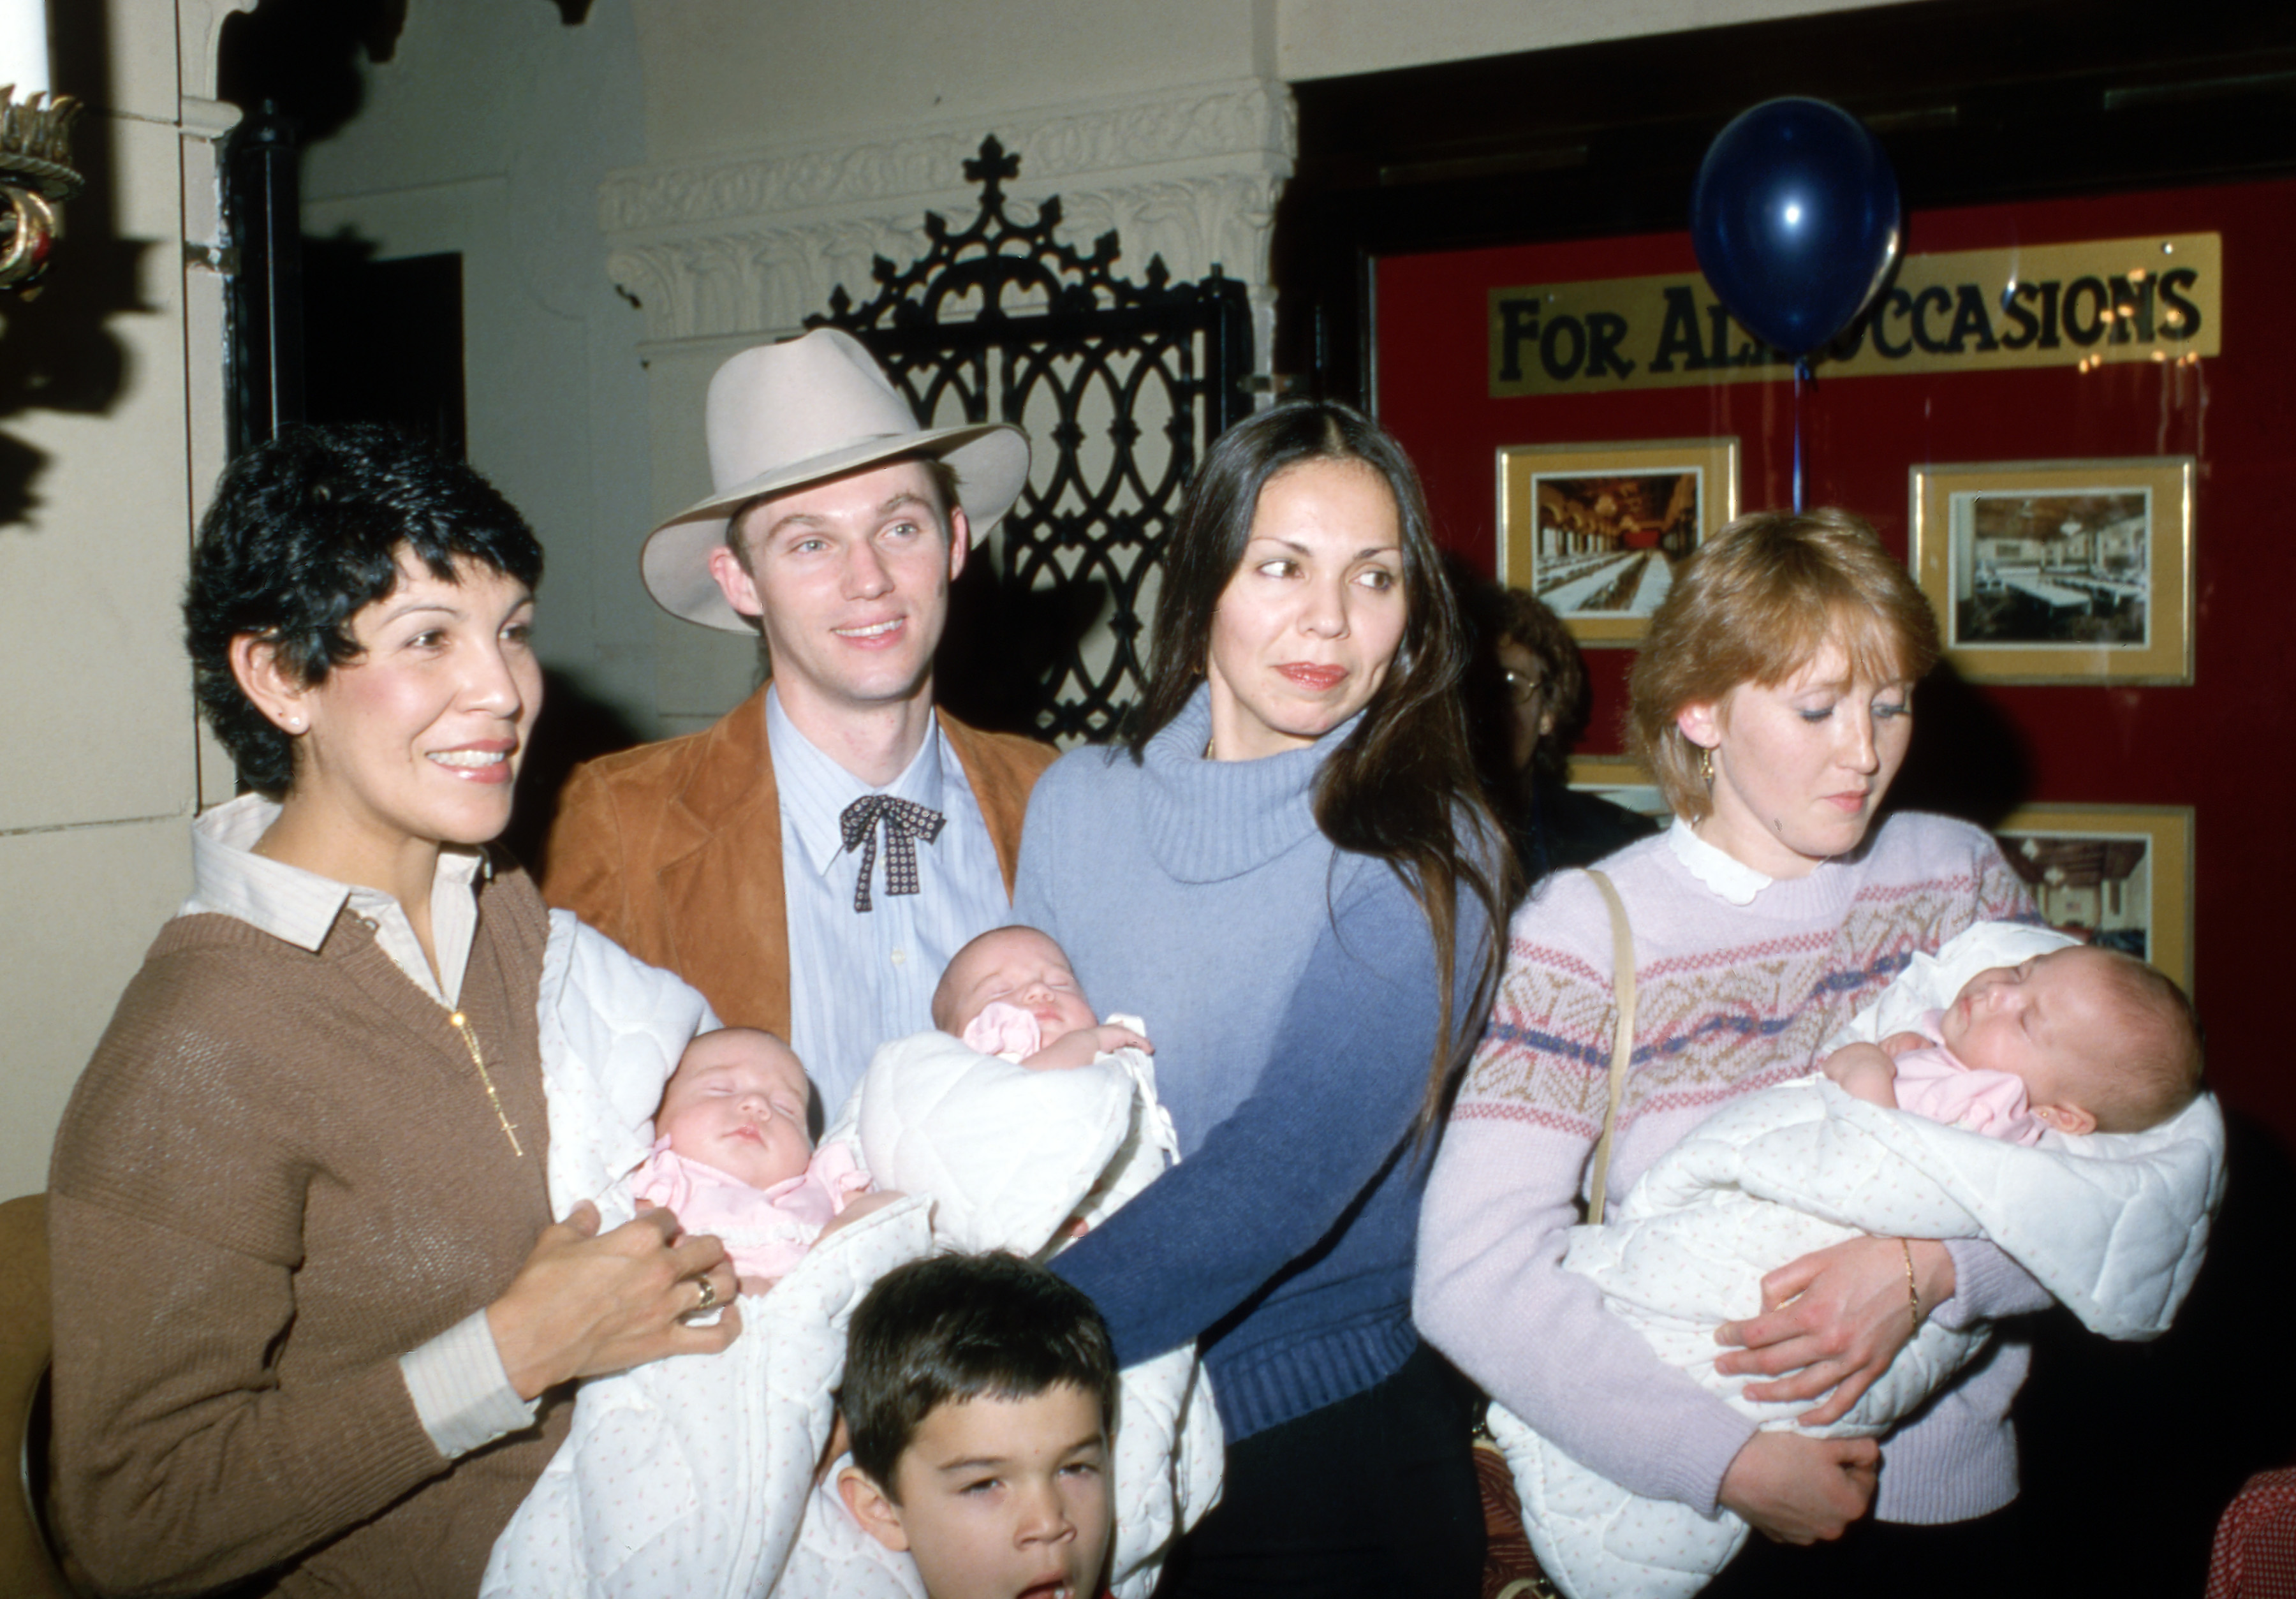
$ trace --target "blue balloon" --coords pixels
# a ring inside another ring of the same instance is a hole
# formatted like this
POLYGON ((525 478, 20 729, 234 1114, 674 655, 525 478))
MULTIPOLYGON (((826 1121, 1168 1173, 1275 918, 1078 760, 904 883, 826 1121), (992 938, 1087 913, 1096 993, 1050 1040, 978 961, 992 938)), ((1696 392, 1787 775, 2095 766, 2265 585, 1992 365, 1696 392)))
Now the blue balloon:
POLYGON ((1857 119, 1831 103, 1809 98, 1781 98, 1761 103, 1738 116, 1715 138, 1702 163, 1693 194, 1691 231, 1697 258, 1710 286, 1743 326, 1771 347, 1799 358, 1825 344, 1864 308, 1888 273, 1898 247, 1900 213, 1896 176, 1879 142, 1857 119))

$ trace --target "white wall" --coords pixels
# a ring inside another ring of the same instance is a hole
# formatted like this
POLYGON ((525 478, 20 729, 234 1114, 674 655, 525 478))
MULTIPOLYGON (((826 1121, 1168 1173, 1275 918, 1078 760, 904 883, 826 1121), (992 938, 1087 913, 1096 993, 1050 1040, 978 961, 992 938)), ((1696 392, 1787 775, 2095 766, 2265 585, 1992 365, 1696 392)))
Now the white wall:
POLYGON ((221 421, 217 280, 184 264, 184 237, 212 238, 209 141, 229 117, 197 98, 211 87, 203 72, 178 82, 179 21, 184 59, 199 61, 224 5, 168 0, 106 0, 101 14, 111 56, 102 82, 59 74, 56 86, 89 102, 77 146, 110 155, 99 185, 68 207, 52 287, 35 302, 0 296, 0 353, 12 394, 29 391, 29 404, 0 419, 0 436, 42 455, 28 514, 0 526, 0 679, 8 685, 0 808, 0 1016, 6 1020, 5 1115, 0 1115, 0 1197, 43 1188, 52 1134, 70 1088, 148 942, 189 887, 186 826, 200 795, 200 760, 178 606, 188 556, 193 478, 216 467, 221 421), (90 370, 108 370, 116 348, 119 388, 99 411, 60 410, 40 402, 39 385, 52 374, 66 390, 90 370), (94 290, 118 308, 99 319, 80 315, 94 290))
POLYGON ((627 0, 595 0, 584 24, 570 27, 542 0, 418 0, 389 62, 365 66, 361 112, 338 134, 310 144, 303 163, 305 232, 316 237, 345 234, 373 243, 380 258, 455 251, 463 254, 468 455, 525 513, 543 540, 548 562, 537 616, 537 644, 547 664, 576 691, 606 703, 647 734, 657 733, 651 619, 628 603, 647 512, 645 391, 636 350, 640 316, 605 276, 596 195, 605 172, 642 156, 638 47, 627 0))
POLYGON ((910 0, 634 0, 645 68, 647 160, 659 163, 767 148, 875 144, 891 131, 961 122, 987 128, 988 118, 1193 84, 1275 74, 1274 0, 941 0, 925 6, 910 0))
POLYGON ((1276 0, 1276 73, 1291 82, 1833 11, 1846 11, 1904 0, 1440 0, 1433 4, 1406 5, 1390 0, 1276 0))

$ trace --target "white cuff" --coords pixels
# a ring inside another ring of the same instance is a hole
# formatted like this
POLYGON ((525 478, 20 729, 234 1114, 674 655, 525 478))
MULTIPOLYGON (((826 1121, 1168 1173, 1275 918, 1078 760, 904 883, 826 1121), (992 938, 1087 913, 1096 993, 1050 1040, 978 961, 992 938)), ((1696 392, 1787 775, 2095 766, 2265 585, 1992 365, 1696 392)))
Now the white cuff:
POLYGON ((537 1406, 518 1396, 501 1360, 484 1308, 400 1357, 402 1372, 422 1426, 443 1457, 452 1460, 532 1423, 537 1406))

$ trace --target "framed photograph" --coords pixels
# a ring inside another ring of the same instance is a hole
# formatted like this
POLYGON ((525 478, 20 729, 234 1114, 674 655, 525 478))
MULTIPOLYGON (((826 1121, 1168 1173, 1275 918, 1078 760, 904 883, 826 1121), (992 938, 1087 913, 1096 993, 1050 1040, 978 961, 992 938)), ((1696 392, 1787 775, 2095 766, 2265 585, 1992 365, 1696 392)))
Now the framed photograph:
POLYGON ((2045 919, 2060 931, 2144 959, 2192 991, 2194 811, 2187 807, 2032 805, 2013 812, 1995 832, 2005 856, 2030 888, 2045 919))
POLYGON ((1738 440, 1729 438, 1664 441, 1506 447, 1497 452, 1499 513, 1497 570, 1500 582, 1534 593, 1557 613, 1582 645, 1634 645, 1669 588, 1674 566, 1738 513, 1738 440))
POLYGON ((1911 473, 1912 564, 1936 611, 1949 660, 1970 680, 2006 683, 2191 683, 2193 679, 2193 459, 2182 456, 1915 467, 1911 473))
POLYGON ((1594 793, 1630 811, 1666 824, 1672 815, 1659 788, 1637 763, 1624 755, 1570 758, 1566 780, 1570 788, 1594 793))

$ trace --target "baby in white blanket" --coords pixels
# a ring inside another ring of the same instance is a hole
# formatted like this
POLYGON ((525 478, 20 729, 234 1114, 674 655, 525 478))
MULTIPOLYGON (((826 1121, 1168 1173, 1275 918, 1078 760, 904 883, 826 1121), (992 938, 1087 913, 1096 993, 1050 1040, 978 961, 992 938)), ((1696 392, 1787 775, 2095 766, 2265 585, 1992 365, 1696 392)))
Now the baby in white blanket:
MULTIPOLYGON (((906 1195, 853 1199, 811 1238, 801 1217, 779 1260, 741 1266, 742 1333, 722 1355, 668 1359, 584 1385, 570 1435, 496 1544, 481 1595, 702 1599, 891 1599, 922 1593, 906 1557, 893 1560, 854 1522, 832 1486, 812 1492, 844 1360, 846 1320, 870 1287, 892 1267, 940 1248, 1048 1252, 1069 1218, 1119 1205, 1164 1168, 1171 1146, 1144 1052, 1133 1046, 1079 1070, 1026 1071, 933 1032, 882 1049, 816 1155, 805 1151, 786 1051, 768 1037, 717 1029, 698 993, 554 911, 537 1006, 550 1121, 547 1182, 558 1214, 594 1196, 608 1226, 633 1213, 642 1173, 664 1167, 734 1175, 694 1187, 675 1211, 697 1232, 697 1195, 729 1193, 744 1208, 821 1185, 841 1195, 869 1177, 906 1195), (709 1067, 722 1049, 750 1063, 739 1070, 709 1067), (721 1100, 765 1100, 729 1117, 721 1100), (937 1039, 955 1059, 913 1047, 937 1039), (663 1094, 674 1071, 690 1086, 663 1094), (693 1110, 692 1141, 679 1128, 693 1110)), ((1188 1351, 1126 1372, 1115 1483, 1136 1506, 1119 1526, 1111 1580, 1121 1599, 1146 1595, 1171 1537, 1218 1496, 1219 1430, 1188 1351)), ((739 1253, 743 1228, 714 1217, 710 1226, 739 1253)))
POLYGON ((2191 1103, 2198 1091, 2202 1053, 2190 1001, 2167 976, 2128 955, 2075 944, 2011 965, 1988 968, 1968 980, 1948 1008, 1926 1013, 1919 1029, 1842 1046, 1826 1058, 1824 1073, 1857 1098, 2027 1145, 2038 1144, 2045 1128, 2069 1135, 2139 1132, 2164 1124, 2191 1103))
POLYGON ((797 1056, 780 1039, 758 1029, 727 1028, 701 1034, 685 1049, 657 1113, 654 1151, 627 1179, 633 1197, 671 1210, 686 1233, 718 1236, 726 1246, 745 1294, 763 1293, 789 1273, 819 1239, 900 1196, 867 1194, 868 1180, 845 1145, 832 1144, 816 1153, 807 1130, 808 1080, 797 1056))
MULTIPOLYGON (((933 996, 934 1028, 885 1045, 824 1137, 824 1147, 851 1140, 878 1182, 932 1197, 935 1247, 971 1253, 1004 1249, 1043 1260, 1128 1201, 1177 1158, 1177 1137, 1156 1095, 1148 1041, 1136 1018, 1098 1018, 1056 942, 1039 931, 1016 925, 980 935, 953 958, 933 996)), ((1184 1346, 1120 1373, 1121 1404, 1110 1467, 1117 1524, 1105 1585, 1119 1599, 1145 1599, 1172 1540, 1216 1502, 1221 1480, 1222 1433, 1193 1346, 1184 1346)), ((911 1561, 885 1553, 825 1483, 784 1578, 794 1592, 819 1591, 836 1560, 839 1599, 872 1595, 922 1599, 923 1589, 911 1561)))
POLYGON ((1070 1069, 1088 1064, 1099 1056, 1128 1047, 1152 1053, 1153 1046, 1141 1032, 1116 1019, 1103 1023, 1083 993, 1064 951, 1049 935, 1032 928, 1014 924, 980 935, 961 949, 947 967, 932 998, 933 1025, 982 1054, 996 1055, 1037 1070, 1070 1069))
MULTIPOLYGON (((1574 1228, 1564 1265, 1597 1283, 1608 1307, 1672 1363, 1767 1428, 1794 1427, 1808 1403, 1759 1404, 1742 1391, 1757 1379, 1717 1374, 1714 1327, 1758 1312, 1764 1273, 1858 1232, 1908 1238, 1987 1237, 2005 1250, 2092 1329, 2119 1338, 2150 1338, 2165 1330, 2199 1266, 2222 1181, 2223 1128, 2212 1099, 2197 1092, 2201 1053, 2189 1004, 2174 985, 2138 963, 2032 928, 1982 923, 1913 966, 1833 1041, 1823 1074, 1734 1101, 1652 1166, 1602 1226, 1574 1228)), ((1686 1599, 1734 1556, 1748 1529, 1727 1511, 1708 1520, 1684 1504, 1640 1498, 1586 1468, 1496 1406, 1489 1424, 1510 1458, 1533 1546, 1547 1575, 1571 1598, 1686 1599)), ((1978 1353, 1990 1334, 1924 1321, 1881 1379, 1824 1435, 1884 1433, 1978 1353)))

